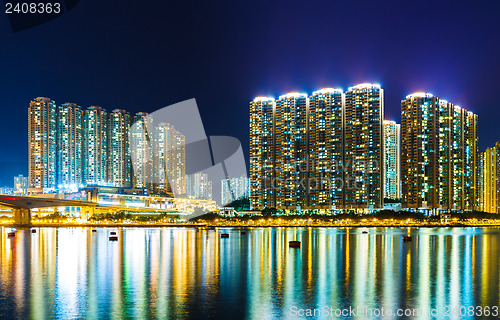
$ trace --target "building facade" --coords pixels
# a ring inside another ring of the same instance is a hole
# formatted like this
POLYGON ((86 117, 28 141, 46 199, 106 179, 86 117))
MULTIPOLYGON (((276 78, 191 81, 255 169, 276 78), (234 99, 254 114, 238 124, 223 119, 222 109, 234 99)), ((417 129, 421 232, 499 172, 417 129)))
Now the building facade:
POLYGON ((221 200, 223 205, 228 204, 236 200, 244 198, 248 198, 250 193, 250 187, 249 178, 245 176, 236 177, 229 179, 225 179, 221 181, 221 200))
POLYGON ((275 134, 275 113, 276 107, 274 98, 264 97, 256 97, 250 104, 250 199, 251 207, 255 209, 263 209, 267 207, 276 207, 276 200, 275 189, 273 186, 275 179, 275 153, 276 149, 275 134))
POLYGON ((250 103, 250 179, 251 189, 250 200, 252 208, 256 210, 272 207, 282 210, 300 211, 304 209, 308 210, 339 209, 374 209, 382 207, 383 193, 382 185, 383 141, 382 121, 383 117, 383 90, 377 85, 363 84, 352 88, 344 95, 341 89, 327 88, 316 91, 309 97, 303 93, 291 93, 281 96, 275 102, 272 98, 258 97, 250 103))
POLYGON ((383 134, 384 100, 383 89, 377 84, 360 84, 350 88, 345 94, 345 149, 344 168, 345 172, 344 179, 345 209, 375 209, 383 207, 383 134))
POLYGON ((394 121, 384 120, 384 184, 383 182, 384 190, 384 199, 396 200, 400 199, 401 195, 400 162, 400 124, 398 124, 394 121))
POLYGON ((479 186, 478 190, 479 204, 479 210, 484 212, 493 213, 500 213, 500 182, 499 178, 500 168, 500 142, 497 142, 495 146, 488 148, 483 152, 480 153, 479 157, 479 186))
POLYGON ((150 193, 165 193, 179 197, 186 196, 186 157, 185 136, 167 123, 160 123, 157 127, 153 127, 153 119, 146 113, 137 113, 133 120, 126 110, 116 109, 109 113, 101 107, 91 106, 84 110, 75 103, 64 103, 58 106, 50 98, 38 97, 30 102, 28 113, 29 175, 28 186, 39 190, 31 190, 32 193, 62 191, 73 192, 84 186, 103 186, 123 188, 135 187, 148 189, 150 193), (137 167, 135 172, 132 167, 132 159, 137 167))
POLYGON ((42 97, 38 97, 31 101, 28 111, 29 172, 29 186, 32 188, 56 188, 56 163, 57 159, 56 148, 56 125, 57 121, 56 114, 56 103, 49 98, 42 97))
POLYGON ((320 209, 340 209, 344 207, 343 168, 344 158, 344 95, 342 89, 326 88, 313 92, 309 99, 308 153, 310 158, 308 170, 309 176, 309 208, 320 209))
POLYGON ((14 177, 14 189, 16 194, 20 194, 22 195, 27 194, 27 190, 29 186, 28 179, 29 178, 22 175, 19 175, 14 177))
MULTIPOLYGON (((446 106, 440 106, 440 99, 426 93, 416 93, 408 96, 402 103, 401 130, 402 183, 402 205, 407 208, 434 208, 439 207, 439 171, 450 172, 447 168, 437 166, 440 158, 446 159, 450 157, 445 154, 448 150, 443 143, 440 148, 439 140, 445 139, 449 134, 449 128, 442 128, 448 131, 439 130, 439 119, 447 121, 446 115, 438 116, 441 109, 445 110, 446 106)), ((443 181, 449 180, 450 176, 442 177, 443 181)), ((449 165, 444 160, 441 165, 449 165)))
POLYGON ((90 106, 85 110, 83 118, 83 185, 98 185, 105 186, 108 182, 108 127, 108 114, 103 108, 96 106, 90 106))
POLYGON ((308 123, 309 107, 307 94, 301 93, 290 93, 280 96, 276 102, 275 125, 275 177, 273 187, 275 188, 276 200, 276 208, 287 210, 300 210, 309 206, 307 186, 309 174, 307 169, 309 165, 308 144, 308 134, 307 127, 308 123))
POLYGON ((58 107, 57 118, 57 185, 59 189, 75 191, 82 185, 83 163, 82 149, 83 141, 83 115, 81 107, 74 103, 63 103, 58 107))
POLYGON ((149 132, 150 129, 152 131, 153 120, 147 113, 139 112, 133 118, 133 123, 130 129, 129 137, 130 145, 130 152, 133 170, 132 175, 132 183, 135 188, 146 188, 151 191, 153 187, 153 163, 152 144, 150 142, 153 137, 149 137, 152 133, 149 132))
POLYGON ((186 193, 185 152, 185 136, 168 123, 161 123, 154 128, 153 139, 154 140, 153 147, 153 193, 162 194, 170 194, 174 196, 182 195, 186 193))
POLYGON ((416 93, 407 96, 402 102, 401 132, 402 188, 402 204, 404 208, 431 210, 474 210, 477 206, 477 191, 478 187, 477 156, 478 137, 477 132, 477 115, 458 106, 427 93, 416 93))
POLYGON ((186 177, 187 183, 186 182, 187 196, 194 199, 212 200, 212 182, 208 179, 208 175, 204 173, 195 173, 186 177))
POLYGON ((131 165, 129 145, 129 133, 131 122, 130 115, 126 110, 116 109, 110 112, 108 120, 108 181, 112 186, 121 187, 131 187, 131 165))

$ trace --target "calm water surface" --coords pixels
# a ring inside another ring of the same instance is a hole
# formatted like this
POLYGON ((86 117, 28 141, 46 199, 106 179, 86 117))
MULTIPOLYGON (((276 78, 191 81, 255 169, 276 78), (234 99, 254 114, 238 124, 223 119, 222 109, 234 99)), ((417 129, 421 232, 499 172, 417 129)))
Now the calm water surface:
MULTIPOLYGON (((425 228, 408 230, 395 228, 369 229, 366 235, 362 229, 309 228, 259 228, 243 230, 238 229, 199 230, 188 228, 161 228, 99 229, 95 234, 88 228, 40 228, 34 235, 27 230, 19 230, 14 238, 7 238, 7 229, 0 227, 0 318, 40 319, 59 318, 119 319, 124 318, 237 319, 296 318, 308 309, 321 309, 323 314, 316 313, 317 318, 334 318, 324 312, 325 308, 345 309, 358 307, 391 310, 403 309, 424 310, 420 315, 406 318, 425 319, 467 319, 478 318, 495 319, 499 317, 461 316, 459 307, 499 306, 500 228, 425 228), (287 247, 290 240, 301 240, 302 248, 296 249, 287 247), (116 231, 120 241, 108 241, 109 231, 116 231), (411 232, 412 242, 402 242, 402 235, 411 232), (435 308, 439 312, 437 317, 429 316, 429 310, 435 308), (219 238, 222 231, 230 234, 229 240, 219 238)), ((395 315, 359 313, 339 318, 365 319, 376 318, 395 319, 395 315)))

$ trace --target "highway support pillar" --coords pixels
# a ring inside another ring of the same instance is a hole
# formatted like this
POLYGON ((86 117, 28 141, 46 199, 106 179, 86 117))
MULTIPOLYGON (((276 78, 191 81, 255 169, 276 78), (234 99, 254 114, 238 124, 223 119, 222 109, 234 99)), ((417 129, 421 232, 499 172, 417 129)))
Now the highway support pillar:
POLYGON ((30 225, 31 223, 31 211, 30 209, 22 208, 17 208, 15 209, 14 210, 14 221, 16 225, 30 225))

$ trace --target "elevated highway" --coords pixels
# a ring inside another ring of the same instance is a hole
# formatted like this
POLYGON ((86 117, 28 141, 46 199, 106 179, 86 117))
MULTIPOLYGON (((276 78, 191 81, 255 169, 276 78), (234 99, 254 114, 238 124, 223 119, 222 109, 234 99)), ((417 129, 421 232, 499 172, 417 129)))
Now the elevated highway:
POLYGON ((14 209, 14 220, 17 225, 29 225, 31 222, 31 210, 37 208, 62 207, 82 207, 82 214, 89 215, 93 214, 93 209, 99 205, 93 202, 76 200, 69 200, 50 198, 45 198, 25 196, 0 195, 0 205, 14 209))
POLYGON ((202 207, 208 210, 215 210, 216 206, 215 202, 211 200, 202 200, 177 198, 164 198, 149 196, 126 195, 112 194, 102 194, 89 201, 81 200, 52 198, 32 196, 0 195, 0 206, 12 208, 14 212, 14 222, 18 225, 31 225, 32 210, 44 208, 71 207, 80 207, 80 218, 85 221, 96 212, 113 212, 120 211, 153 213, 168 213, 179 212, 192 213, 196 207, 202 207))

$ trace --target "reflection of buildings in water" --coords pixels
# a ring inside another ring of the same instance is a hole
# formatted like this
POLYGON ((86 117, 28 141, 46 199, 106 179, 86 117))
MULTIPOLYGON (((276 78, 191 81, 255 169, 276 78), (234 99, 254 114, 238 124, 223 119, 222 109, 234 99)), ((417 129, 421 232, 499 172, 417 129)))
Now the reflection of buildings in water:
POLYGON ((28 230, 18 230, 15 238, 7 238, 6 228, 2 228, 0 235, 0 283, 4 289, 0 295, 8 301, 15 301, 10 308, 18 317, 29 317, 33 312, 63 317, 75 314, 94 317, 111 312, 118 317, 125 315, 147 318, 166 315, 180 317, 199 316, 200 311, 219 310, 227 305, 230 310, 243 309, 242 317, 256 317, 263 314, 284 314, 294 305, 334 305, 340 307, 356 304, 399 308, 456 305, 497 305, 499 296, 499 258, 497 253, 500 236, 495 229, 421 229, 413 231, 414 239, 410 244, 402 242, 400 229, 373 229, 366 235, 355 229, 255 228, 242 235, 238 229, 229 229, 230 239, 220 239, 221 229, 203 230, 185 228, 125 229, 118 231, 119 242, 108 242, 109 229, 99 229, 96 234, 84 228, 64 229, 40 228, 36 234, 30 234, 28 230), (299 240, 302 244, 300 249, 288 248, 289 240, 299 240))
POLYGON ((65 318, 81 314, 85 312, 84 305, 80 303, 81 299, 88 296, 86 283, 88 274, 87 265, 86 233, 84 229, 58 229, 56 236, 56 255, 55 262, 57 270, 57 274, 55 278, 54 306, 56 315, 65 318))

